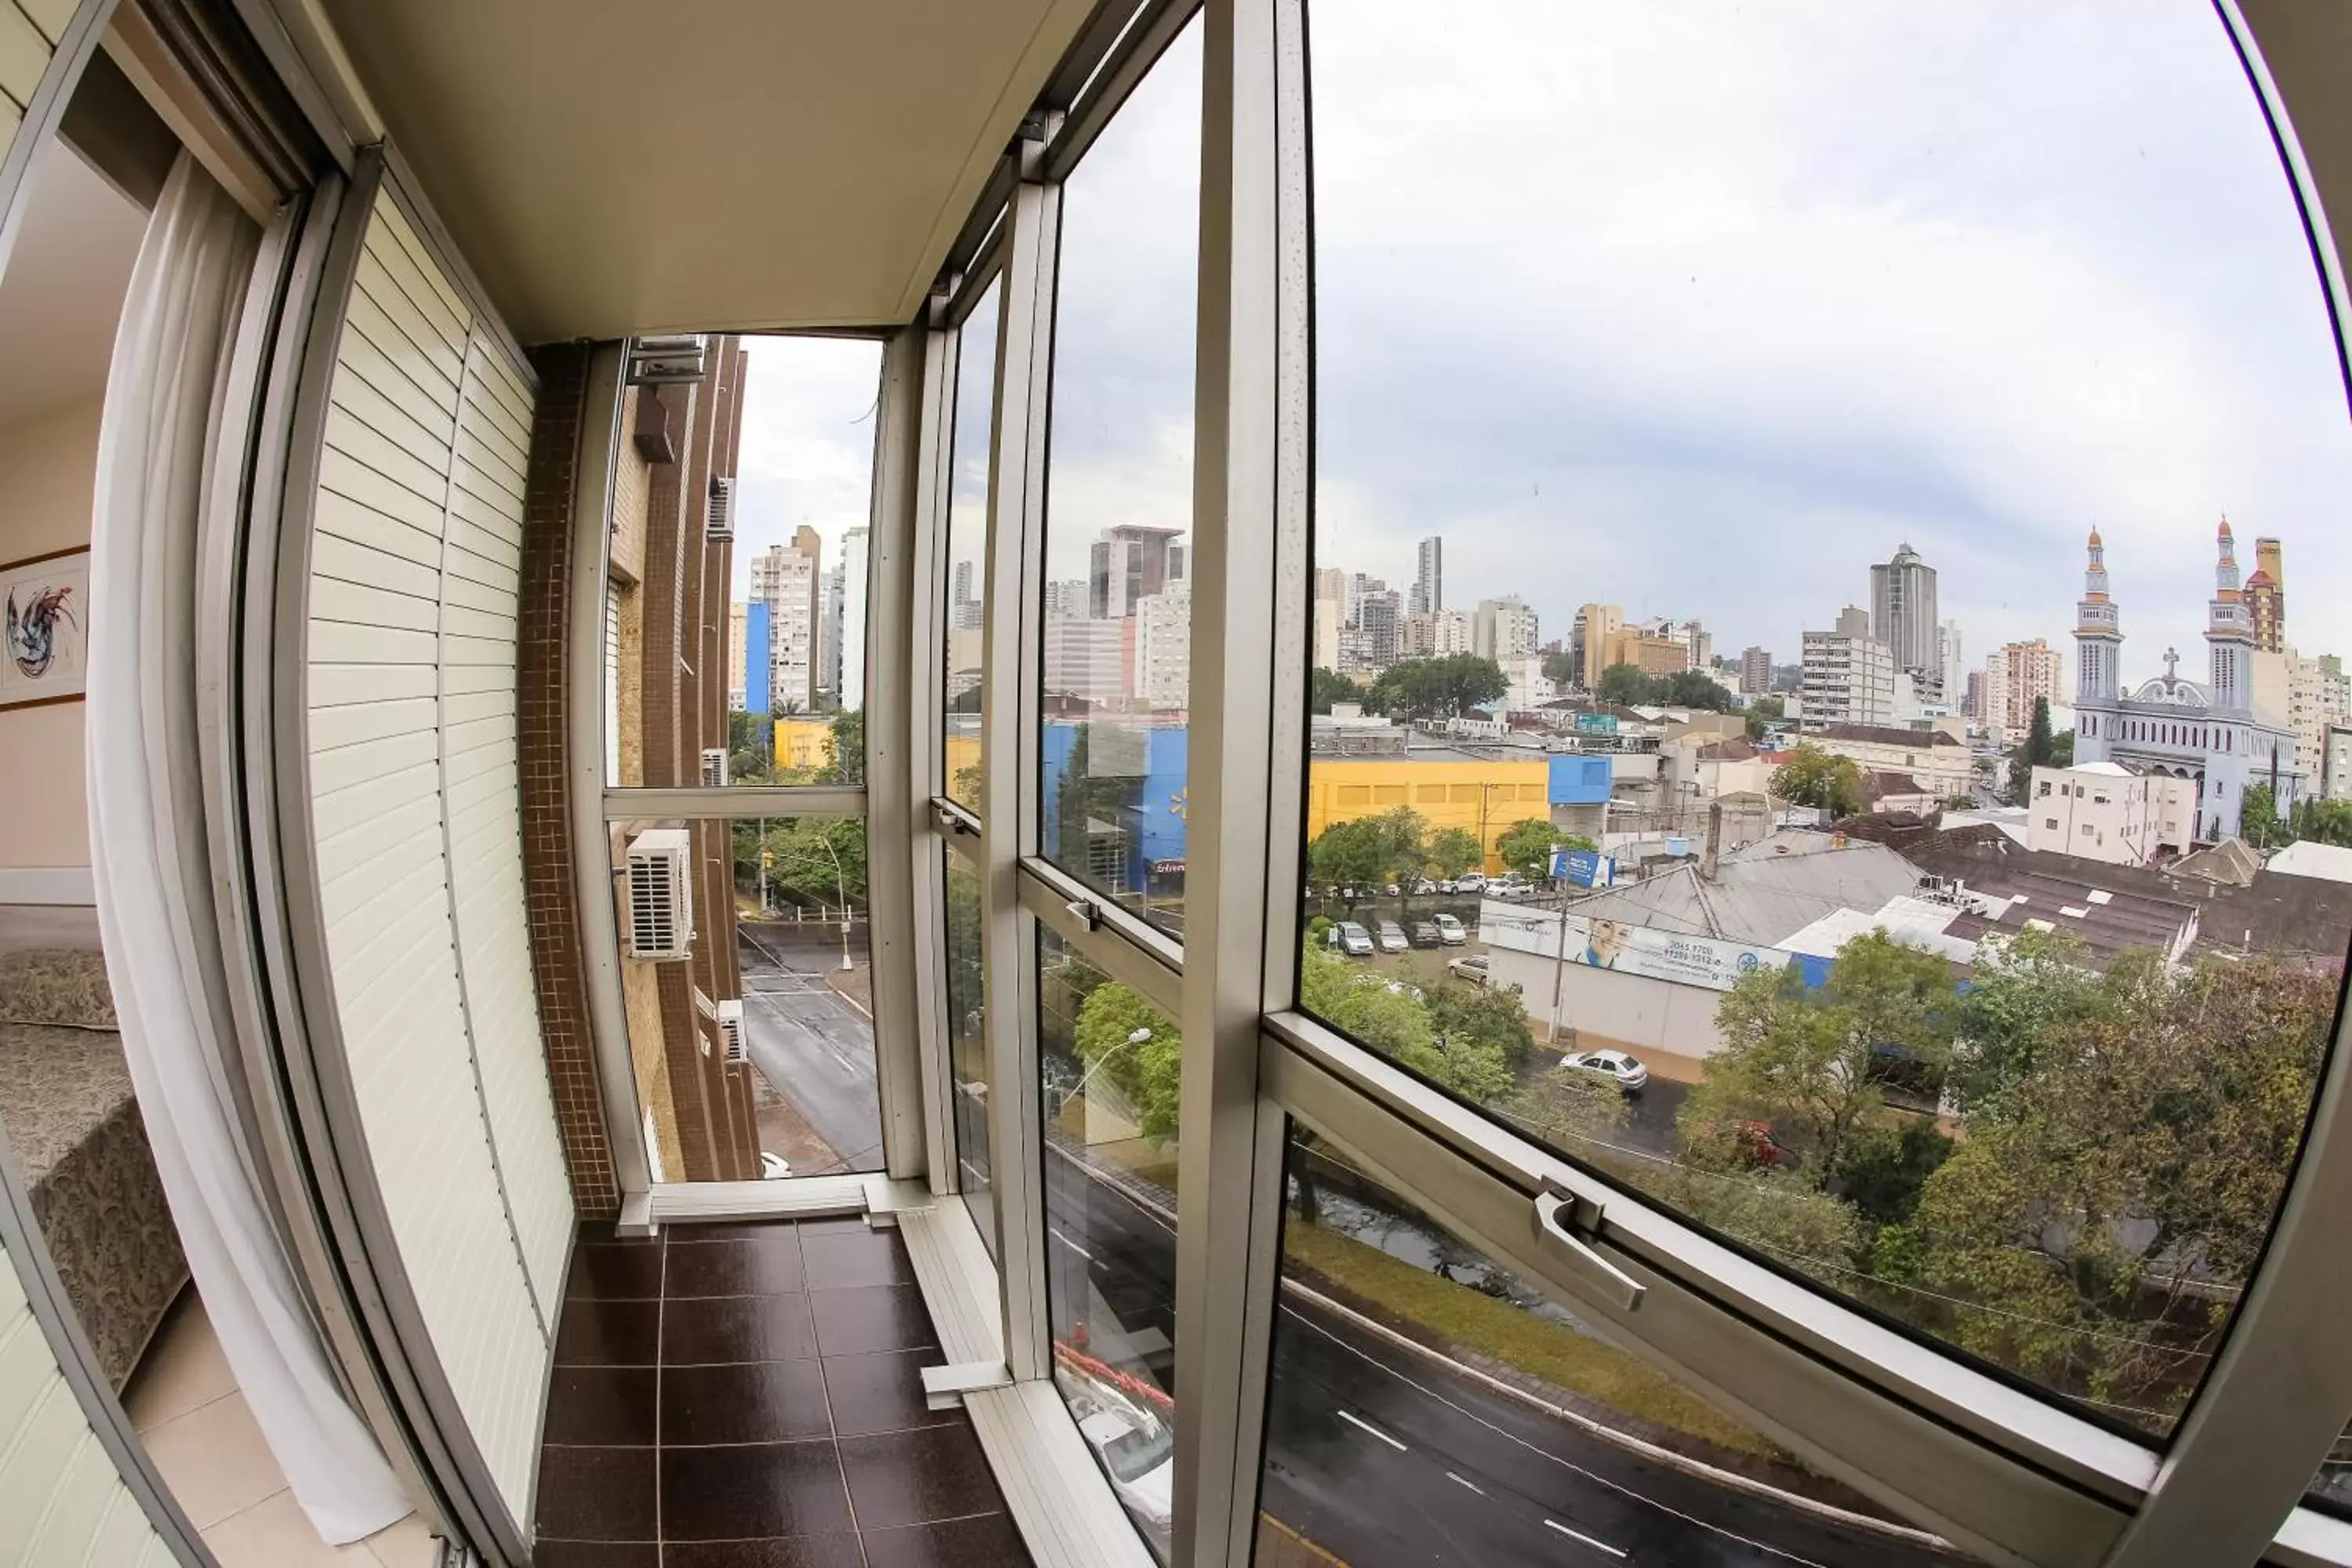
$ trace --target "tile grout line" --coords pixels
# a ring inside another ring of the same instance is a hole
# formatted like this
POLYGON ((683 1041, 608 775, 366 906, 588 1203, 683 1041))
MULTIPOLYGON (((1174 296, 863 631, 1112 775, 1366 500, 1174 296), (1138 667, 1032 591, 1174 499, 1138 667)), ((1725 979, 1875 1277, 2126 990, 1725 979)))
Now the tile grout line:
MULTIPOLYGON (((845 1459, 841 1449, 842 1440, 833 1405, 823 1343, 814 1319, 812 1301, 811 1326, 812 1335, 817 1342, 817 1362, 821 1390, 825 1402, 828 1434, 835 1450, 837 1471, 843 1486, 845 1501, 849 1512, 851 1532, 856 1541, 860 1563, 870 1568, 870 1561, 858 1521, 855 1499, 847 1481, 845 1459)), ((797 1224, 793 1227, 794 1245, 801 1259, 802 1282, 804 1293, 812 1291, 806 1251, 797 1224)))
POLYGON ((663 1522, 663 1470, 661 1448, 663 1363, 666 1360, 664 1342, 667 1300, 667 1260, 668 1238, 665 1234, 656 1240, 660 1250, 659 1283, 656 1299, 656 1327, 655 1358, 652 1468, 655 1491, 655 1568, 662 1568, 666 1559, 663 1522))

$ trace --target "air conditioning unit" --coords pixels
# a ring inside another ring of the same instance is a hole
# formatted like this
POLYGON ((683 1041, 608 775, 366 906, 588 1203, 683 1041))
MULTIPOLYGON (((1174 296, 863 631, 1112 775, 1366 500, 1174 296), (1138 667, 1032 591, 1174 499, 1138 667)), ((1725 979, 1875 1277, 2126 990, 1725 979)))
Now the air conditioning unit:
POLYGON ((748 1062, 748 1049, 744 1033, 742 1005, 740 999, 725 999, 716 1003, 718 1032, 722 1047, 722 1060, 729 1065, 740 1065, 748 1062))
POLYGON ((712 788, 724 787, 729 784, 729 752, 723 748, 707 748, 701 752, 701 783, 704 787, 712 788))
POLYGON ((632 385, 698 383, 707 378, 709 339, 702 334, 664 334, 635 337, 628 342, 626 380, 632 385))
POLYGON ((732 522, 732 478, 714 475, 709 481, 706 512, 706 539, 712 543, 731 543, 735 536, 732 522))
POLYGON ((630 957, 660 963, 689 958, 692 936, 690 833, 684 828, 660 828, 643 831, 630 840, 626 854, 630 957))

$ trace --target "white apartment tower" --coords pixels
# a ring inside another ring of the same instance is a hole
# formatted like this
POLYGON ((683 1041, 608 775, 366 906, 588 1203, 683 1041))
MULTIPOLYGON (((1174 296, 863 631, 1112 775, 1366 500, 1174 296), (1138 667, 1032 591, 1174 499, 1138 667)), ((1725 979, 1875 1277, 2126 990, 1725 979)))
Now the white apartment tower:
POLYGON ((822 628, 821 536, 812 528, 802 524, 789 545, 777 545, 750 559, 750 596, 769 605, 772 666, 771 702, 775 713, 814 710, 818 689, 819 640, 822 628))
POLYGON ((1472 653, 1502 665, 1534 654, 1539 636, 1537 613, 1515 595, 1483 600, 1477 605, 1472 625, 1472 653))
POLYGON ((1870 635, 1870 617, 1859 607, 1848 606, 1840 616, 1834 630, 1802 633, 1801 710, 1806 729, 1834 723, 1891 725, 1895 719, 1895 666, 1890 650, 1870 635))

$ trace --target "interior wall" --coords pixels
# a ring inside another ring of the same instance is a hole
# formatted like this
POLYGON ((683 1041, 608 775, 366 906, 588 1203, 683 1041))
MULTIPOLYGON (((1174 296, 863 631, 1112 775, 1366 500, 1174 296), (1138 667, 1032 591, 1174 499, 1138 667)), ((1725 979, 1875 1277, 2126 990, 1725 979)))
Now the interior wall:
MULTIPOLYGON (((0 710, 0 869, 89 866, 88 821, 84 795, 82 703, 67 702, 0 710)), ((0 427, 0 563, 89 545, 101 398, 92 397, 0 427)))

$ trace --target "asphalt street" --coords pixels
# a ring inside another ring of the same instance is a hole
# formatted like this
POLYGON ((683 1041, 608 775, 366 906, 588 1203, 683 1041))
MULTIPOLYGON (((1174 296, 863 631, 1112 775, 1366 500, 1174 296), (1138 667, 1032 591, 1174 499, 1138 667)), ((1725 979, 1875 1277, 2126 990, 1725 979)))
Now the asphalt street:
MULTIPOLYGON (((1262 1508, 1352 1568, 1421 1568, 1439 1564, 1654 1564, 1667 1568, 1754 1564, 1824 1568, 1948 1568, 1960 1559, 1855 1528, 1663 1464, 1536 1409, 1363 1330, 1351 1320, 1289 1297, 1278 1322, 1262 1508)), ((1173 1340, 1174 1232, 1151 1205, 1090 1173, 1080 1159, 1057 1147, 1048 1159, 1049 1268, 1061 1272, 1062 1300, 1087 1282, 1129 1333, 1148 1326, 1173 1340)), ((1172 1387, 1165 1358, 1151 1370, 1172 1387)))
MULTIPOLYGON (((883 1164, 875 1045, 871 1018, 825 982, 825 973, 840 966, 842 948, 838 925, 743 921, 738 926, 747 1045, 753 1065, 841 1159, 826 1171, 794 1169, 794 1176, 880 1170, 883 1164)), ((852 955, 863 959, 863 933, 853 937, 852 955)))

